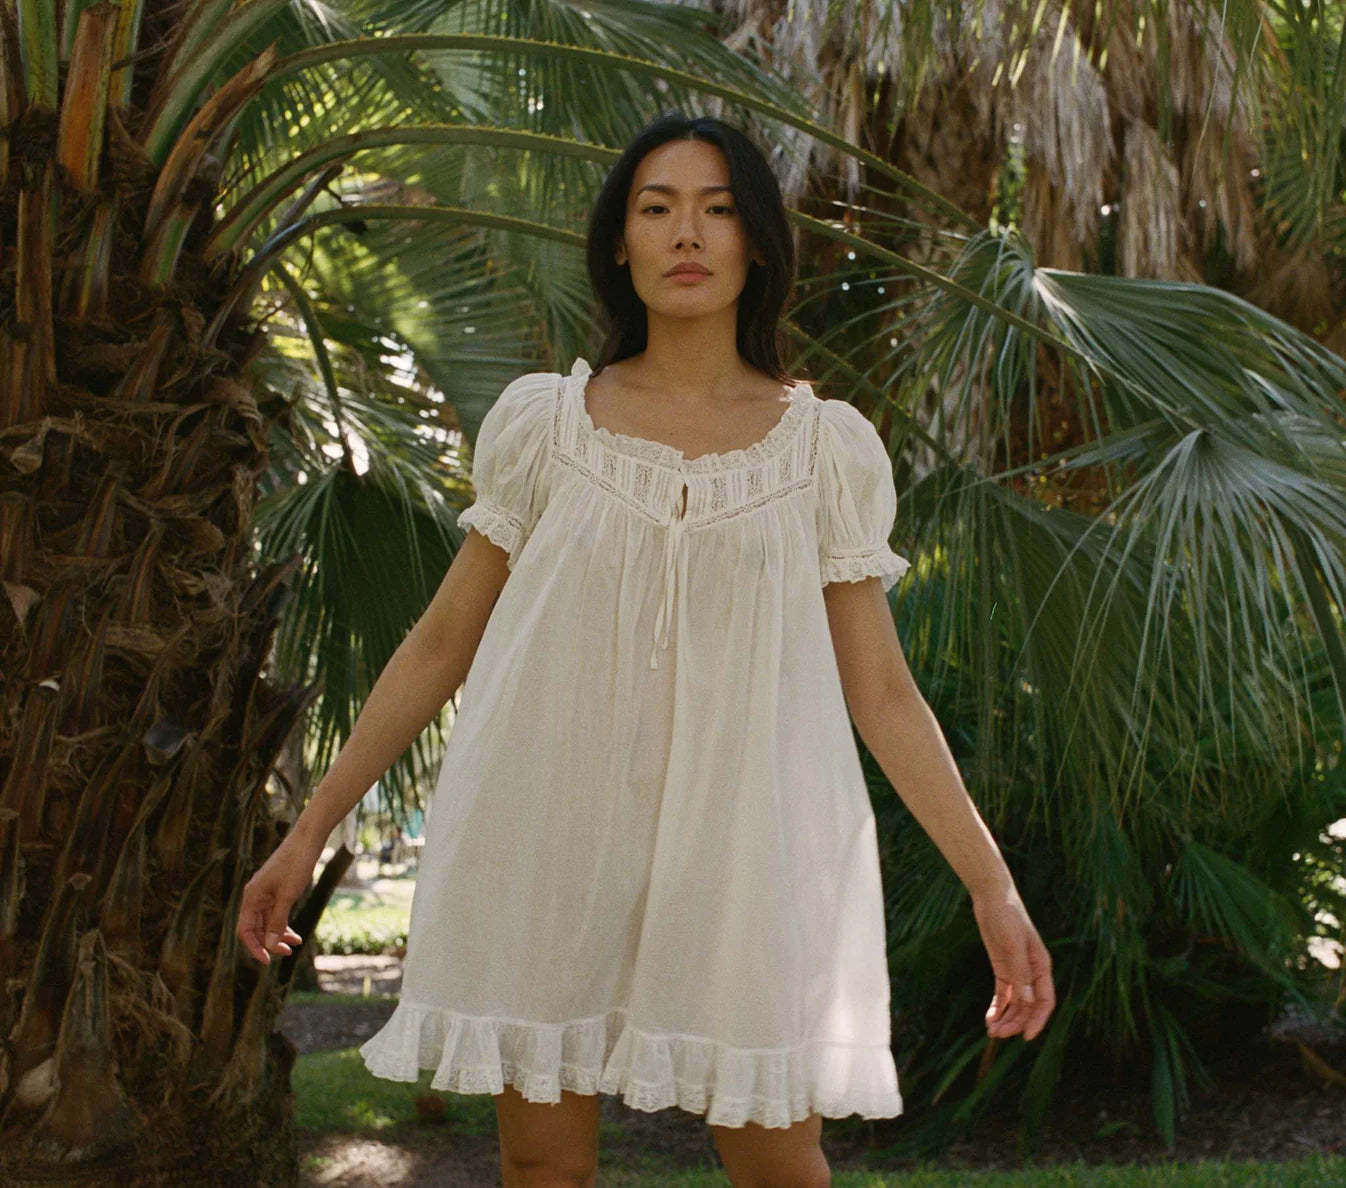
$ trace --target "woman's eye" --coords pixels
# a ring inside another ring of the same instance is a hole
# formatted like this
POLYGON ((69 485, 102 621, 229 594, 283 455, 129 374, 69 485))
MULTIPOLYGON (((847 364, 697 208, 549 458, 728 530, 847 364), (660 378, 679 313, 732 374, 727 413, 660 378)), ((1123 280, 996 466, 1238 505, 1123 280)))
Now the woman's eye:
MULTIPOLYGON (((657 210, 667 209, 661 204, 653 204, 642 209, 642 213, 651 213, 657 210)), ((708 209, 713 210, 722 210, 727 211, 730 215, 735 213, 735 209, 727 205, 719 204, 708 209)))

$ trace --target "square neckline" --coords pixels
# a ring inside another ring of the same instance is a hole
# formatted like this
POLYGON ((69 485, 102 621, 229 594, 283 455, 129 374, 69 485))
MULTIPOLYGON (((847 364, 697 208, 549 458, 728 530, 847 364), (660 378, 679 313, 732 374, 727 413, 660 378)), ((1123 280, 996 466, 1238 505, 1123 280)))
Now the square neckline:
POLYGON ((592 368, 584 357, 578 357, 571 370, 570 385, 577 420, 582 432, 619 453, 630 454, 643 460, 691 473, 730 469, 764 462, 785 446, 807 407, 807 396, 812 390, 807 381, 802 380, 789 388, 788 404, 778 421, 764 436, 747 446, 727 451, 703 453, 688 459, 683 451, 665 442, 610 430, 595 423, 589 415, 585 397, 592 368))

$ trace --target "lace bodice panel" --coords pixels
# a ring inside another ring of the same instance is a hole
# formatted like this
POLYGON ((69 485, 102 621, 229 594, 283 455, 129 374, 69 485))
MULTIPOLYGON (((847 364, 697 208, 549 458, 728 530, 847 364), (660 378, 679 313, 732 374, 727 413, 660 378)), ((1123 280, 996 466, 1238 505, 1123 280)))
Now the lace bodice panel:
POLYGON ((796 385, 785 413, 765 437, 745 448, 687 459, 679 449, 660 442, 609 431, 592 423, 583 402, 583 390, 590 369, 586 361, 578 358, 569 376, 559 376, 551 445, 553 460, 591 481, 655 523, 666 527, 680 519, 682 531, 692 532, 808 488, 813 483, 816 460, 819 401, 806 381, 796 385), (684 515, 680 504, 684 485, 688 496, 684 515))

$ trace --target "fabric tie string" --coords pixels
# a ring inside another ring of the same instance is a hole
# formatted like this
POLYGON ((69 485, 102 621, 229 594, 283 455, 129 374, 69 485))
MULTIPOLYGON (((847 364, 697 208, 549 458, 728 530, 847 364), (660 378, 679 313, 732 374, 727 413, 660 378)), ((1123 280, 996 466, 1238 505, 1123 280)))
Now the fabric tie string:
MULTIPOLYGON (((667 647, 669 628, 672 619, 674 595, 676 585, 680 543, 682 539, 684 518, 676 505, 675 511, 666 531, 663 592, 654 630, 654 645, 650 653, 649 669, 658 669, 657 654, 659 650, 667 647)), ((681 503, 682 492, 679 488, 676 503, 681 503)))

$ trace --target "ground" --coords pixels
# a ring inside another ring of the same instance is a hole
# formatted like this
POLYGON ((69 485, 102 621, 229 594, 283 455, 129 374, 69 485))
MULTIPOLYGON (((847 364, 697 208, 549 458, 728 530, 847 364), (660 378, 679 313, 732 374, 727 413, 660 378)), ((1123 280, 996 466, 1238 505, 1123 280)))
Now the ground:
MULTIPOLYGON (((1277 1161, 1323 1152, 1346 1155, 1346 1045, 1287 1017, 1251 1050, 1233 1054, 1218 1071, 1216 1092, 1202 1094, 1194 1088, 1191 1108, 1181 1120, 1176 1148, 1170 1152, 1153 1130, 1147 1093, 1114 1091, 1090 1100, 1077 1095, 1059 1103, 1035 1162, 1144 1163, 1174 1159, 1238 1158, 1277 1161), (1317 1066, 1306 1051, 1326 1060, 1317 1066)), ((305 1183, 315 1188, 474 1188, 500 1184, 495 1136, 456 1134, 446 1123, 399 1128, 398 1138, 301 1134, 301 1158, 322 1155, 322 1169, 308 1172, 305 1183)), ((629 1108, 615 1095, 602 1095, 601 1109, 604 1125, 603 1168, 715 1169, 720 1166, 704 1119, 675 1108, 649 1114, 629 1108)), ((301 1052, 357 1045, 379 1028, 392 1010, 391 1002, 353 1003, 335 998, 331 1002, 291 1003, 282 1015, 281 1028, 301 1052)), ((973 1170, 1027 1166, 1017 1150, 1019 1134, 1012 1120, 987 1122, 932 1163, 938 1167, 973 1170)), ((359 994, 368 983, 378 992, 397 993, 397 964, 320 958, 319 976, 325 990, 359 994)), ((822 1142, 833 1171, 882 1168, 897 1171, 907 1166, 888 1159, 867 1164, 864 1149, 843 1141, 825 1119, 822 1142)), ((904 1120, 900 1117, 868 1124, 874 1146, 901 1137, 904 1120)))

